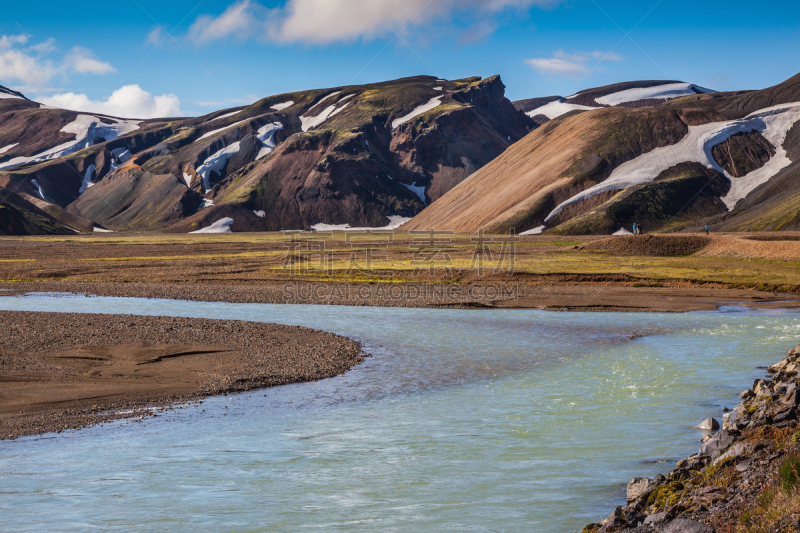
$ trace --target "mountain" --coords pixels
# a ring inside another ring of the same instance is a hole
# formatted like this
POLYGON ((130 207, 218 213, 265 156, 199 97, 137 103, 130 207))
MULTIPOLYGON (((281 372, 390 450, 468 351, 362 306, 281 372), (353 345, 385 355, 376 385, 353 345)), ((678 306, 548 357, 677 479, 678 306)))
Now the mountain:
MULTIPOLYGON (((571 111, 548 121, 456 187, 402 228, 407 229, 439 228, 460 231, 488 230, 501 232, 510 230, 564 234, 607 234, 639 222, 646 231, 698 230, 708 223, 715 230, 800 230, 800 130, 800 75, 766 90, 731 93, 709 93, 689 85, 691 94, 654 103, 651 92, 669 85, 664 82, 646 82, 650 87, 635 87, 637 83, 585 91, 565 101, 570 106, 614 102, 617 106, 571 111), (631 90, 640 91, 641 100, 629 100, 631 90)), ((527 114, 542 110, 542 99, 527 114)))
POLYGON ((515 107, 530 117, 538 124, 542 124, 571 112, 591 110, 606 107, 630 107, 635 108, 656 106, 673 99, 691 95, 712 93, 713 91, 693 84, 676 81, 652 81, 637 81, 621 83, 585 90, 568 97, 555 96, 525 100, 514 102, 515 107))
POLYGON ((15 94, 0 100, 0 185, 26 201, 48 206, 41 210, 65 226, 76 223, 115 230, 195 231, 226 217, 233 218, 232 231, 252 231, 309 229, 317 224, 381 227, 415 215, 533 130, 537 125, 508 100, 500 76, 450 81, 422 76, 382 83, 297 92, 269 97, 248 106, 219 111, 203 117, 137 120, 52 109, 15 94))

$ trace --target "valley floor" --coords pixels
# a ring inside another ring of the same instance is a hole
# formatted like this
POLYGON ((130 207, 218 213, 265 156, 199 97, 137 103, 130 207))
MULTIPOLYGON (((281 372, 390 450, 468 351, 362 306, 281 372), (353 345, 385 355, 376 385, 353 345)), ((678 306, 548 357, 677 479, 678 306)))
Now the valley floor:
POLYGON ((800 233, 786 233, 602 237, 586 236, 565 237, 526 236, 513 243, 507 237, 396 232, 379 234, 339 233, 188 235, 119 235, 7 238, 0 239, 0 287, 6 295, 21 292, 73 292, 99 295, 254 303, 322 304, 380 306, 529 308, 554 310, 683 311, 712 310, 724 305, 747 305, 753 307, 800 307, 800 233))

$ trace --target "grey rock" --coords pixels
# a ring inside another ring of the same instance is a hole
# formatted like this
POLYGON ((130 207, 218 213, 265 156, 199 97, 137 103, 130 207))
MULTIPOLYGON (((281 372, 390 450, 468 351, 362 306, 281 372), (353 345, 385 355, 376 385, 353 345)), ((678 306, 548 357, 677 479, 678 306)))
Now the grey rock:
POLYGON ((797 410, 793 407, 777 414, 773 417, 773 423, 780 423, 786 421, 793 420, 797 420, 797 410))
POLYGON ((651 483, 651 479, 644 477, 637 477, 630 481, 627 487, 627 502, 630 503, 641 497, 646 493, 651 492, 648 489, 651 483))
POLYGON ((706 430, 711 430, 711 431, 719 429, 720 425, 719 425, 718 421, 713 418, 709 418, 694 427, 697 429, 706 430))
POLYGON ((752 389, 748 389, 739 394, 739 398, 741 399, 746 400, 755 396, 755 394, 752 389))
POLYGON ((720 455, 735 442, 735 438, 732 433, 728 430, 723 429, 706 442, 701 445, 700 452, 703 455, 709 455, 713 460, 720 455))
POLYGON ((713 533, 712 528, 699 522, 693 520, 681 519, 680 518, 672 521, 659 531, 663 533, 713 533))
POLYGON ((648 516, 645 518, 644 523, 645 525, 654 524, 661 522, 667 518, 668 514, 667 512, 660 512, 648 516))

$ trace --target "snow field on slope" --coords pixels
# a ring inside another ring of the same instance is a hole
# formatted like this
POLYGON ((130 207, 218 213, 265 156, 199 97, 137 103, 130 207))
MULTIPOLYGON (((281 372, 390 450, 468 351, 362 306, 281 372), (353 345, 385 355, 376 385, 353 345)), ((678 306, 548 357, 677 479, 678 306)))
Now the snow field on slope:
MULTIPOLYGON (((327 107, 318 115, 313 117, 300 116, 302 132, 306 132, 317 127, 322 124, 330 118, 341 112, 349 103, 348 101, 356 95, 354 92, 353 94, 343 97, 334 104, 327 107), (343 103, 345 103, 342 107, 338 108, 336 107, 343 103)), ((309 111, 313 110, 323 101, 335 95, 340 94, 341 91, 339 91, 327 96, 321 100, 313 107, 309 111)))
POLYGON ((405 116, 397 119, 392 122, 392 129, 394 129, 418 116, 439 106, 442 102, 443 96, 438 96, 433 98, 428 102, 416 108, 412 112, 405 116))
POLYGON ((275 123, 268 124, 260 128, 257 132, 257 137, 263 145, 256 158, 256 160, 260 160, 274 150, 276 146, 274 140, 275 134, 284 127, 282 123, 278 122, 273 122, 275 123))
POLYGON ((199 125, 205 125, 215 121, 230 117, 239 113, 242 110, 238 110, 225 114, 221 115, 215 118, 209 120, 199 125))
POLYGON ((544 221, 552 220, 565 207, 604 192, 624 189, 652 182, 664 171, 680 163, 695 162, 722 173, 732 182, 731 190, 722 200, 730 210, 737 202, 791 163, 783 146, 788 132, 800 119, 800 103, 780 105, 757 111, 742 119, 689 127, 689 132, 681 141, 673 145, 655 149, 617 167, 606 180, 576 195, 557 206, 544 221), (740 178, 731 177, 713 158, 712 149, 735 134, 758 131, 775 147, 776 153, 766 165, 740 178))
POLYGON ((563 115, 576 110, 594 110, 599 108, 567 103, 562 99, 560 99, 549 103, 526 113, 530 117, 532 118, 537 115, 543 115, 552 120, 563 115))
POLYGON ((230 226, 234 223, 234 219, 226 217, 221 219, 206 227, 196 231, 190 232, 188 233, 192 234, 215 234, 232 233, 230 226))
POLYGON ((14 147, 19 145, 19 143, 15 143, 4 147, 2 148, 0 148, 0 154, 3 154, 9 151, 14 148, 14 147))
POLYGON ((411 220, 411 218, 394 215, 387 216, 390 220, 390 224, 384 227, 376 228, 366 228, 352 227, 348 224, 340 225, 325 224, 323 223, 312 225, 310 228, 318 232, 333 231, 365 231, 388 230, 393 230, 398 228, 403 224, 411 220))
POLYGON ((715 92, 689 83, 675 83, 645 88, 634 88, 614 93, 595 99, 596 102, 603 105, 614 106, 624 103, 635 101, 653 99, 674 99, 679 97, 698 94, 693 89, 703 93, 715 92))
POLYGON ((36 155, 28 157, 18 157, 0 164, 0 169, 27 163, 46 161, 71 154, 94 145, 97 140, 101 138, 108 141, 133 131, 139 128, 138 124, 143 121, 135 120, 107 119, 114 120, 114 124, 103 124, 99 118, 89 115, 79 114, 74 121, 64 126, 59 132, 76 134, 76 139, 62 144, 36 155))
POLYGON ((226 130, 242 124, 251 119, 248 118, 225 127, 211 131, 205 134, 196 140, 195 143, 212 136, 216 134, 226 130))
POLYGON ((415 181, 415 185, 409 185, 401 183, 399 184, 405 187, 410 191, 415 194, 420 198, 424 205, 428 205, 425 196, 425 186, 417 186, 415 181))
POLYGON ((200 167, 195 171, 201 176, 203 185, 205 191, 211 190, 210 180, 209 180, 211 172, 215 172, 221 175, 224 168, 230 158, 240 150, 240 142, 235 142, 225 147, 208 157, 200 167))
POLYGON ((85 171, 83 181, 79 190, 79 194, 81 194, 88 188, 93 186, 95 184, 91 180, 92 173, 95 171, 96 165, 92 163, 85 171))
POLYGON ((294 101, 289 101, 281 103, 271 106, 271 109, 278 111, 281 111, 290 107, 294 105, 294 101))

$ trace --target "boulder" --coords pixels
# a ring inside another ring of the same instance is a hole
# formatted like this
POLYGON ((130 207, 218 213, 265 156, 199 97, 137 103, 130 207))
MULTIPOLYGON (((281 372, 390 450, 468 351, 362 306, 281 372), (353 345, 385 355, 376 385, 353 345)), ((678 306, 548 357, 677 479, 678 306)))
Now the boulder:
POLYGON ((663 533, 713 533, 713 529, 710 527, 697 521, 678 518, 670 522, 664 528, 659 530, 663 533))
POLYGON ((700 452, 703 455, 709 455, 713 459, 715 459, 734 443, 735 439, 734 435, 728 430, 723 429, 706 442, 701 445, 700 452))
POLYGON ((797 418, 797 413, 796 408, 792 407, 784 411, 780 412, 773 417, 773 422, 777 424, 785 421, 796 420, 797 418))
POLYGON ((708 418, 699 424, 694 427, 697 429, 714 431, 720 428, 718 421, 713 418, 708 418))
POLYGON ((748 389, 740 393, 739 397, 740 399, 745 400, 749 399, 755 396, 755 394, 752 389, 748 389))
POLYGON ((665 520, 668 516, 668 512, 660 512, 648 516, 645 518, 644 523, 646 525, 652 524, 656 524, 665 520))
POLYGON ((652 491, 648 489, 651 483, 651 479, 644 477, 632 478, 627 487, 627 502, 631 503, 648 493, 652 491))

